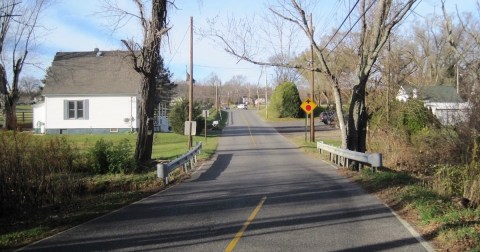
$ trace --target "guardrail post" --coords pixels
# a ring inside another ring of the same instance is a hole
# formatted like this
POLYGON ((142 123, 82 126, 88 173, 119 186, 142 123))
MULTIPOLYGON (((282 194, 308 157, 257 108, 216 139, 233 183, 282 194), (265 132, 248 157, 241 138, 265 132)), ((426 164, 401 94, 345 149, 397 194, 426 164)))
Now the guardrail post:
POLYGON ((369 162, 372 164, 372 168, 376 169, 382 166, 382 154, 380 153, 373 153, 375 154, 370 154, 368 157, 369 162))
POLYGON ((157 178, 159 178, 164 179, 165 175, 164 172, 164 164, 159 164, 161 163, 157 164, 157 178))

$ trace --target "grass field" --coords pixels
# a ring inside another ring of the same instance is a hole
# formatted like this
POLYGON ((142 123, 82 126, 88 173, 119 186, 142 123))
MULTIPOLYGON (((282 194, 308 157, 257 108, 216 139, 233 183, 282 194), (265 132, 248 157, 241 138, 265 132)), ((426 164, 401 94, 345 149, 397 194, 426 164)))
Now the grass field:
MULTIPOLYGON (((188 151, 188 136, 179 135, 174 133, 154 133, 154 142, 152 148, 152 159, 167 160, 173 159, 188 151)), ((115 144, 126 138, 130 143, 132 147, 132 151, 134 151, 137 135, 136 133, 121 133, 119 134, 97 134, 75 135, 40 135, 37 137, 52 138, 62 137, 67 139, 70 143, 81 151, 86 151, 94 146, 96 142, 102 139, 113 142, 115 144)), ((203 148, 201 158, 208 158, 213 153, 218 143, 217 136, 219 132, 214 131, 210 131, 207 136, 207 140, 206 144, 204 136, 193 136, 193 142, 203 142, 203 148)))

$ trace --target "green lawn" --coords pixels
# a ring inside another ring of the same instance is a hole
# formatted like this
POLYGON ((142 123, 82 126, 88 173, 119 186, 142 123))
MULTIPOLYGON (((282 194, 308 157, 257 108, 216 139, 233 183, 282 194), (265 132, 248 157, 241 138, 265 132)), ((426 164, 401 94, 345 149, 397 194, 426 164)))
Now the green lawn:
MULTIPOLYGON (((154 133, 154 142, 152 148, 152 159, 171 160, 187 152, 188 150, 188 136, 180 135, 173 133, 154 133)), ((132 147, 132 151, 134 151, 137 137, 137 133, 121 133, 119 134, 96 134, 74 135, 41 135, 37 137, 52 138, 63 137, 74 146, 80 150, 85 151, 93 147, 98 140, 103 139, 107 141, 111 141, 115 144, 126 138, 130 143, 132 147)), ((208 132, 206 144, 204 136, 193 136, 193 143, 199 142, 203 143, 202 153, 199 158, 208 158, 213 153, 217 146, 218 142, 216 131, 208 132)))
MULTIPOLYGON (((188 151, 188 136, 181 135, 174 133, 155 133, 152 149, 152 159, 165 160, 172 160, 188 151)), ((134 151, 137 137, 137 133, 113 133, 111 134, 93 134, 71 135, 39 135, 38 137, 50 138, 65 137, 70 143, 81 151, 86 151, 94 146, 96 142, 102 139, 107 141, 111 141, 115 144, 126 138, 130 143, 132 147, 132 151, 134 151)), ((196 136, 193 136, 193 143, 202 142, 203 146, 200 158, 201 159, 209 158, 216 150, 218 143, 217 136, 222 132, 219 130, 207 130, 207 138, 206 140, 203 132, 196 136)), ((223 116, 223 120, 220 125, 223 129, 227 120, 228 113, 224 112, 223 116)))

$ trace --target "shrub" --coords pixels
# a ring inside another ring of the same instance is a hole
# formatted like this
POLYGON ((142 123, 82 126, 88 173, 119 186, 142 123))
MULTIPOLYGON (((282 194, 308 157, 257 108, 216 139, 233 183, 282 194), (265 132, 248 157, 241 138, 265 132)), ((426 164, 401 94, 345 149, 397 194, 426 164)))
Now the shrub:
MULTIPOLYGON (((189 105, 189 101, 186 99, 182 99, 176 102, 172 107, 169 114, 169 121, 173 131, 178 134, 184 135, 184 129, 185 121, 188 121, 189 105)), ((192 120, 196 121, 197 125, 196 130, 198 134, 204 127, 204 121, 201 115, 202 111, 198 103, 194 103, 192 111, 192 120)))
POLYGON ((424 129, 411 136, 411 144, 416 154, 417 152, 418 165, 425 167, 430 167, 436 164, 454 164, 459 163, 461 158, 458 153, 459 138, 455 131, 448 128, 424 128, 424 129))
POLYGON ((285 82, 277 86, 272 96, 271 101, 273 106, 278 112, 278 116, 281 118, 298 118, 303 115, 303 111, 300 107, 302 102, 299 95, 298 90, 295 84, 291 82, 285 82))
POLYGON ((107 157, 109 149, 112 148, 113 143, 112 142, 108 142, 103 139, 101 139, 96 142, 94 148, 90 149, 90 153, 92 160, 92 168, 93 172, 99 174, 103 174, 107 173, 109 165, 108 159, 107 157))
POLYGON ((373 112, 369 120, 369 125, 373 130, 380 129, 394 129, 405 132, 409 135, 413 135, 426 128, 440 128, 440 124, 436 117, 428 109, 424 107, 422 102, 417 100, 410 100, 406 102, 394 101, 390 101, 390 109, 388 114, 385 104, 381 103, 375 104, 373 108, 368 109, 373 112))
POLYGON ((440 124, 437 118, 429 110, 425 108, 422 102, 415 100, 407 101, 408 105, 404 107, 409 109, 404 111, 403 112, 403 124, 406 128, 407 132, 414 134, 426 128, 439 128, 440 124))
POLYGON ((107 160, 109 163, 109 173, 129 173, 133 171, 135 167, 135 162, 133 158, 132 147, 128 139, 124 139, 115 146, 114 144, 108 153, 107 160))
POLYGON ((458 161, 458 155, 454 155, 459 143, 457 134, 452 129, 442 129, 438 121, 432 113, 427 109, 423 105, 420 101, 413 100, 406 102, 392 101, 390 108, 388 119, 385 104, 378 104, 372 109, 373 113, 369 121, 369 142, 371 151, 378 151, 384 154, 384 163, 398 170, 407 170, 432 175, 435 171, 431 169, 433 165, 441 163, 453 163, 458 161))
POLYGON ((131 149, 132 149, 128 139, 124 139, 116 145, 112 142, 101 139, 96 142, 94 147, 90 149, 91 165, 93 172, 97 174, 114 173, 128 173, 134 170, 135 164, 132 153, 131 149))

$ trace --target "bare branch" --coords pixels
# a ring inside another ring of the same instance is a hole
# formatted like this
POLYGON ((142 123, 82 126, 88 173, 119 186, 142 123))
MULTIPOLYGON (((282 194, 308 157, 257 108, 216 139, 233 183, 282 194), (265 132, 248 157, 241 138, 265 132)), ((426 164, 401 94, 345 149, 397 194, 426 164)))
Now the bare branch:
POLYGON ((104 4, 101 12, 93 13, 107 19, 107 20, 111 20, 109 24, 113 31, 116 31, 121 28, 128 24, 132 18, 139 20, 143 20, 141 16, 133 12, 130 12, 124 9, 119 6, 117 0, 104 0, 104 4))
POLYGON ((133 62, 134 70, 138 72, 141 72, 141 69, 139 68, 138 61, 138 56, 136 55, 138 51, 136 52, 134 48, 135 44, 133 41, 131 41, 121 40, 121 41, 126 47, 130 53, 130 56, 133 62))

